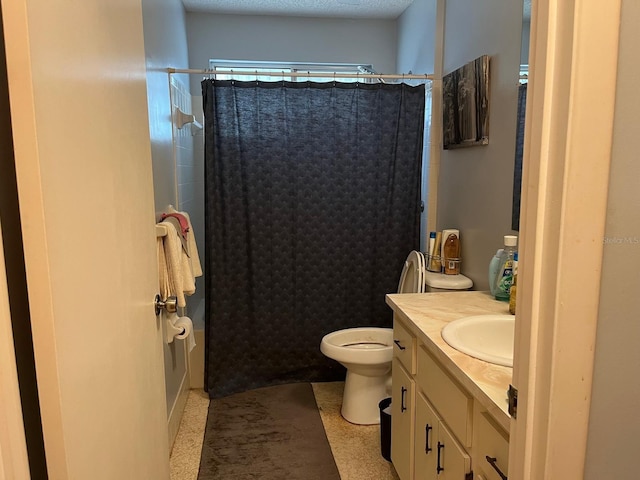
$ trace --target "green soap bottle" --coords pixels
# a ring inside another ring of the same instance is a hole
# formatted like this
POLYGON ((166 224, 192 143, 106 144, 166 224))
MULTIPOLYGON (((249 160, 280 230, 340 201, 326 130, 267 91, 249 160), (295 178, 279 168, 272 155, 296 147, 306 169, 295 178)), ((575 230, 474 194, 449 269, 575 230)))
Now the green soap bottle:
POLYGON ((508 302, 510 298, 510 290, 513 279, 514 256, 517 250, 517 236, 511 235, 504 235, 504 242, 505 246, 500 258, 500 267, 496 276, 496 281, 494 290, 496 300, 504 301, 508 302))

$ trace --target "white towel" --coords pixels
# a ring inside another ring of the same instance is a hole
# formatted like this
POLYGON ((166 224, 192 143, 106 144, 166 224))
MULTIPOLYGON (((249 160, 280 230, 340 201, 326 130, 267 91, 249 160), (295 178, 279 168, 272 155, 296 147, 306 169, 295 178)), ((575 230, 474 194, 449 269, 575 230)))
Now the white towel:
POLYGON ((170 286, 168 269, 166 260, 165 256, 164 245, 163 237, 157 237, 157 258, 159 277, 159 291, 162 299, 166 299, 170 294, 170 286))
POLYGON ((161 296, 165 299, 172 295, 177 297, 178 307, 186 307, 185 295, 191 295, 196 292, 195 277, 203 275, 193 229, 188 214, 184 212, 179 212, 170 207, 170 213, 178 213, 184 216, 189 224, 189 230, 186 237, 188 254, 184 250, 180 235, 170 218, 160 223, 167 229, 167 235, 159 238, 157 249, 159 276, 159 287, 161 296))
POLYGON ((186 307, 183 269, 184 269, 183 257, 187 257, 183 252, 182 245, 178 237, 178 233, 173 225, 169 222, 161 222, 167 230, 167 234, 163 239, 164 255, 166 262, 166 267, 169 289, 169 295, 164 296, 165 300, 168 296, 173 295, 177 297, 179 307, 186 307))
POLYGON ((189 259, 191 272, 194 278, 202 276, 203 274, 194 233, 193 227, 188 213, 186 212, 176 210, 172 207, 169 208, 169 213, 178 213, 182 215, 187 219, 189 226, 189 231, 187 234, 187 246, 189 253, 189 259))

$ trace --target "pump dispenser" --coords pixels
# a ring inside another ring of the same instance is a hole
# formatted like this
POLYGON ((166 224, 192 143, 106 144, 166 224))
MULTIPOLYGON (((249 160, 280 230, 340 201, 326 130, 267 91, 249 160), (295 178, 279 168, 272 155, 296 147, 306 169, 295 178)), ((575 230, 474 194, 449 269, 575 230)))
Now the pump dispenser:
POLYGON ((504 235, 504 250, 500 256, 499 265, 499 269, 497 273, 495 281, 494 293, 496 300, 506 301, 508 302, 510 298, 510 290, 513 279, 514 256, 517 250, 517 236, 511 235, 504 235))

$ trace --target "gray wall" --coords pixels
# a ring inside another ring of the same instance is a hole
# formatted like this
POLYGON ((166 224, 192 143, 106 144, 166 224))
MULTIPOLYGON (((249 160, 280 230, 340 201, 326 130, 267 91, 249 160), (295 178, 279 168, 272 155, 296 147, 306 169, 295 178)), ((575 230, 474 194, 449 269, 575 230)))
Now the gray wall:
POLYGON ((529 57, 530 35, 530 20, 526 19, 523 21, 521 41, 522 42, 521 49, 521 56, 520 63, 524 65, 528 65, 529 57))
POLYGON ((398 19, 398 39, 397 70, 401 73, 411 71, 415 73, 434 73, 436 30, 436 8, 437 0, 415 0, 398 19))
MULTIPOLYGON (((168 76, 165 69, 170 66, 185 69, 188 65, 184 11, 180 0, 142 0, 143 14, 145 49, 148 74, 147 79, 150 131, 152 152, 155 206, 158 215, 170 204, 176 205, 177 194, 175 190, 176 172, 173 154, 171 112, 168 76)), ((187 367, 185 359, 184 342, 174 342, 168 345, 164 344, 167 411, 170 413, 179 393, 181 384, 186 374, 187 367)))
MULTIPOLYGON (((396 66, 396 20, 378 20, 239 15, 218 15, 199 13, 187 13, 187 28, 189 51, 189 61, 191 68, 207 68, 210 59, 310 62, 372 64, 377 71, 384 73, 394 73, 396 66)), ((192 93, 196 93, 200 83, 195 77, 192 81, 192 93)))
MULTIPOLYGON (((437 25, 436 10, 437 0, 415 0, 398 19, 398 39, 397 72, 402 73, 424 73, 433 74, 435 70, 435 48, 437 25)), ((429 176, 431 119, 429 115, 431 103, 427 100, 425 120, 422 185, 421 194, 425 207, 421 217, 420 249, 426 251, 426 235, 429 176)))
MULTIPOLYGON (((142 0, 146 59, 148 72, 147 77, 150 130, 153 163, 155 207, 159 215, 170 204, 175 205, 177 197, 174 159, 173 155, 171 113, 168 77, 166 71, 167 67, 188 68, 188 56, 186 36, 185 15, 181 0, 142 0)), ((188 83, 188 78, 183 76, 182 80, 188 83)))
POLYGON ((505 2, 501 0, 484 0, 480 3, 463 0, 447 0, 446 5, 444 56, 444 75, 485 53, 491 56, 490 75, 490 108, 489 145, 442 151, 438 189, 437 229, 459 228, 461 232, 463 273, 472 279, 476 290, 488 290, 487 270, 490 259, 503 242, 503 235, 513 233, 510 227, 516 129, 517 93, 520 60, 523 2, 505 2))
POLYGON ((636 79, 640 77, 640 66, 637 60, 637 47, 640 37, 637 27, 640 22, 640 4, 634 0, 624 0, 621 18, 621 29, 612 159, 607 216, 600 301, 588 443, 585 471, 585 480, 629 479, 638 477, 637 447, 640 434, 640 383, 637 376, 640 371, 640 322, 638 316, 640 309, 640 278, 636 269, 640 263, 640 191, 638 187, 640 168, 637 157, 637 133, 640 128, 640 97, 636 79))

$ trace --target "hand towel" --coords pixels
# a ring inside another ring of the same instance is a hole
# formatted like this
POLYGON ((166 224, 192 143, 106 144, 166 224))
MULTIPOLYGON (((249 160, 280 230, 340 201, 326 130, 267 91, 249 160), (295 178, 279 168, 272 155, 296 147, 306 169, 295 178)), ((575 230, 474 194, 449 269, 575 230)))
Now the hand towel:
POLYGON ((169 213, 174 213, 179 214, 185 217, 188 223, 187 242, 192 273, 194 278, 202 276, 203 274, 198 252, 197 245, 195 240, 195 236, 192 224, 188 213, 178 211, 172 207, 168 208, 169 213))
POLYGON ((172 223, 168 222, 161 222, 167 230, 167 235, 163 239, 164 252, 167 268, 169 288, 169 295, 176 295, 179 307, 186 307, 184 280, 185 275, 183 273, 184 265, 183 258, 188 258, 183 252, 181 243, 178 237, 178 233, 172 223))
POLYGON ((186 217, 182 213, 174 212, 176 213, 170 212, 172 213, 163 213, 161 219, 161 220, 165 220, 166 218, 171 217, 175 218, 179 222, 181 235, 186 238, 186 234, 190 229, 190 224, 186 217))
POLYGON ((157 258, 159 278, 159 293, 163 300, 170 296, 170 285, 168 269, 166 260, 165 256, 164 245, 163 237, 157 237, 157 258))

